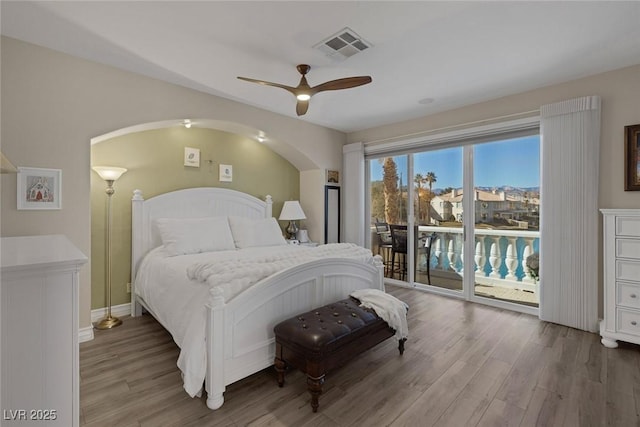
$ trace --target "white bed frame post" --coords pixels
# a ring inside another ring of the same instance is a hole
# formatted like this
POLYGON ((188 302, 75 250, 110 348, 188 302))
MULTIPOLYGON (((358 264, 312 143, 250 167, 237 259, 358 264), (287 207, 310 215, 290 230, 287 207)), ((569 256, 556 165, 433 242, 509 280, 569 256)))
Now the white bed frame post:
POLYGON ((220 408, 224 402, 224 398, 223 394, 226 388, 224 378, 224 341, 214 344, 212 337, 224 337, 224 316, 225 300, 222 291, 218 288, 212 288, 210 291, 210 297, 207 306, 207 331, 211 331, 213 334, 207 334, 207 361, 208 367, 205 382, 205 389, 207 393, 207 398, 206 402, 208 407, 213 410, 220 408))
POLYGON ((273 203, 272 196, 268 195, 266 195, 265 200, 266 205, 265 212, 265 218, 269 218, 273 216, 272 213, 272 207, 273 203))
MULTIPOLYGON (((143 255, 141 252, 143 246, 140 240, 141 236, 139 232, 132 235, 132 255, 131 259, 135 261, 131 263, 131 275, 130 279, 131 287, 131 303, 130 312, 132 317, 140 316, 142 313, 142 309, 141 305, 137 303, 135 288, 135 275, 138 267, 135 260, 141 260, 143 255)), ((144 200, 141 190, 137 189, 133 191, 132 204, 132 230, 138 230, 143 232, 146 230, 143 226, 142 220, 143 204, 144 200)))

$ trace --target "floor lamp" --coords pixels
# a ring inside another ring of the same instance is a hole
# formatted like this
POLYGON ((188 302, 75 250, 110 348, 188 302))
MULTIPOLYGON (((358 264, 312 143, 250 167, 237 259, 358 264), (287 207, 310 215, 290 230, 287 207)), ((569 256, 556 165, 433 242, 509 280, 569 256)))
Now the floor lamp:
POLYGON ((98 173, 101 178, 106 181, 107 185, 106 193, 107 197, 106 241, 105 272, 105 281, 107 312, 106 316, 95 325, 96 329, 110 329, 118 326, 122 324, 121 320, 111 315, 111 198, 115 191, 113 187, 114 182, 123 174, 128 170, 124 168, 103 166, 97 166, 92 169, 98 173))

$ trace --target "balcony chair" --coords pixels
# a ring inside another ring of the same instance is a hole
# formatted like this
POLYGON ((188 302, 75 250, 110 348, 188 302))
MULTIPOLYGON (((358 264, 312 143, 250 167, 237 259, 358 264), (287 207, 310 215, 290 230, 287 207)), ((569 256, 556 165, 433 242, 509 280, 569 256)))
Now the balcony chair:
POLYGON ((378 254, 382 256, 384 265, 384 273, 386 277, 392 269, 390 268, 391 264, 391 257, 392 241, 390 233, 389 226, 386 222, 375 222, 376 236, 376 241, 378 249, 378 254))
POLYGON ((376 233, 389 233, 389 225, 385 222, 375 222, 375 225, 376 233))
MULTIPOLYGON (((403 225, 391 225, 390 227, 392 240, 391 247, 390 277, 392 277, 396 271, 400 273, 400 279, 404 281, 407 270, 406 260, 407 252, 407 227, 403 225), (398 260, 396 266, 396 254, 398 254, 398 260)), ((437 233, 434 232, 424 237, 419 238, 420 244, 416 240, 416 250, 414 253, 417 262, 418 254, 424 251, 426 258, 426 264, 427 284, 431 286, 430 272, 431 250, 433 245, 437 238, 437 233), (421 243, 424 238, 424 244, 421 243)), ((417 237, 417 227, 415 227, 416 235, 417 237)))
POLYGON ((390 224, 391 240, 391 272, 390 277, 392 277, 396 271, 400 273, 401 279, 399 280, 404 280, 407 268, 406 266, 407 246, 407 225, 398 225, 390 224), (396 254, 398 254, 398 264, 396 269, 396 254))

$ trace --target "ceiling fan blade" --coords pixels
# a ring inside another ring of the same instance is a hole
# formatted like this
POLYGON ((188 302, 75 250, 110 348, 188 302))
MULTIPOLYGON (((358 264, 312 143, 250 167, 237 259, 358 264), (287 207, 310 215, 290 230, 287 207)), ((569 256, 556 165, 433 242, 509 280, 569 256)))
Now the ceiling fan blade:
POLYGON ((238 79, 246 81, 263 85, 268 86, 276 87, 284 89, 290 92, 295 95, 296 95, 296 88, 281 84, 260 80, 243 77, 237 77, 238 79))
POLYGON ((352 77, 339 79, 326 82, 312 88, 311 89, 313 94, 323 91, 334 90, 346 89, 364 85, 370 83, 373 79, 369 76, 360 76, 356 77, 352 77))
POLYGON ((308 110, 309 104, 309 100, 303 101, 298 100, 296 106, 296 111, 298 116, 301 116, 305 114, 308 110))

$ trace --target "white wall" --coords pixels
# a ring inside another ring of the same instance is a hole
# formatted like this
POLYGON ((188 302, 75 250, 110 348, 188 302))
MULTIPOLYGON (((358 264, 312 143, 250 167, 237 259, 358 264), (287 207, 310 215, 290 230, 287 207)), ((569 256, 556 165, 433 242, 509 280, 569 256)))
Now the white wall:
MULTIPOLYGON (((63 209, 59 211, 17 211, 16 206, 16 175, 1 175, 1 236, 64 234, 89 257, 91 248, 90 167, 90 139, 103 134, 142 123, 197 117, 244 125, 264 132, 272 148, 303 171, 331 169, 341 170, 343 144, 346 138, 343 133, 307 123, 297 119, 275 114, 253 107, 73 57, 9 38, 1 37, 1 150, 15 165, 59 169, 63 170, 63 209)), ((90 264, 81 270, 80 311, 80 328, 90 326, 90 264)), ((315 221, 309 228, 323 228, 323 210, 313 203, 308 206, 308 221, 315 221)), ((300 188, 301 193, 315 194, 321 191, 316 180, 303 179, 300 188)))
POLYGON ((315 242, 324 243, 324 198, 325 170, 315 169, 316 170, 300 171, 300 202, 307 219, 300 222, 300 228, 308 230, 310 239, 315 242))

